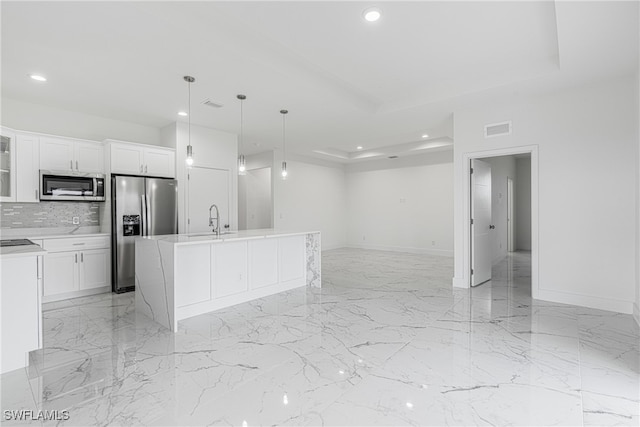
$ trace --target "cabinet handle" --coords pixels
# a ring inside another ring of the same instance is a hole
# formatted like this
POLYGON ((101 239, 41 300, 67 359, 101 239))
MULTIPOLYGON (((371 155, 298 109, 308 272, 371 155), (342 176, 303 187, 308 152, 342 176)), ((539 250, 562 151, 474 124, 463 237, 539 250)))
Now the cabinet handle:
POLYGON ((143 171, 143 165, 140 165, 140 173, 144 172, 143 171))
POLYGON ((76 170, 79 170, 78 162, 76 159, 76 170))
POLYGON ((73 162, 74 161, 70 160, 70 169, 73 170, 73 162))
POLYGON ((76 246, 83 245, 86 243, 82 242, 80 243, 73 243, 72 245, 76 246))
POLYGON ((83 257, 83 253, 81 253, 81 260, 82 264, 84 261, 83 257))
POLYGON ((79 262, 78 261, 77 252, 75 255, 75 263, 79 262))
POLYGON ((38 189, 35 189, 35 199, 37 202, 38 198, 38 189))
POLYGON ((148 166, 146 165, 145 165, 144 171, 146 174, 148 170, 148 166))

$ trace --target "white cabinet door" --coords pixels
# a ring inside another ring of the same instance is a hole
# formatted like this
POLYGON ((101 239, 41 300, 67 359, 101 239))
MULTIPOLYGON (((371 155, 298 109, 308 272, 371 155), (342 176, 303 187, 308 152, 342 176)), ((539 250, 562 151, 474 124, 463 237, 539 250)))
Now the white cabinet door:
POLYGON ((290 237, 284 237, 279 239, 279 260, 280 282, 285 282, 301 278, 305 276, 305 236, 292 236, 290 237))
POLYGON ((79 290, 96 288, 108 286, 109 272, 109 267, 110 251, 107 249, 96 249, 94 250, 86 250, 79 253, 80 260, 79 261, 79 290))
POLYGON ((76 171, 83 172, 104 173, 104 147, 100 144, 88 142, 78 142, 75 143, 74 157, 75 161, 74 166, 76 171))
POLYGON ((175 152, 172 150, 163 149, 145 148, 144 153, 144 174, 150 176, 175 178, 175 152))
POLYGON ((16 138, 16 159, 17 183, 16 198, 17 202, 39 202, 39 169, 40 165, 39 160, 39 137, 34 135, 24 134, 18 134, 16 138))
POLYGON ((211 254, 210 256, 211 245, 194 245, 192 246, 184 246, 176 248, 176 260, 175 283, 176 306, 180 307, 200 302, 211 300, 211 254))
POLYGON ((0 201, 8 202, 12 202, 16 201, 16 151, 15 147, 16 143, 16 136, 14 132, 6 128, 1 128, 1 136, 2 138, 0 150, 0 201))
POLYGON ((110 147, 110 153, 111 173, 118 173, 138 175, 143 173, 143 148, 135 145, 113 143, 110 147))
POLYGON ((213 260, 213 268, 215 275, 213 283, 214 293, 214 297, 218 298, 235 294, 247 291, 247 242, 228 242, 217 245, 213 245, 212 256, 213 260))
POLYGON ((49 253, 44 256, 44 273, 45 277, 44 284, 44 296, 48 296, 63 293, 70 292, 78 290, 78 267, 79 257, 78 252, 67 252, 49 253))
POLYGON ((255 289, 278 283, 278 239, 274 238, 270 239, 262 239, 249 242, 249 272, 250 288, 255 289))
POLYGON ((74 141, 57 138, 47 137, 40 137, 40 169, 46 170, 65 171, 75 171, 75 166, 73 162, 74 158, 74 141))

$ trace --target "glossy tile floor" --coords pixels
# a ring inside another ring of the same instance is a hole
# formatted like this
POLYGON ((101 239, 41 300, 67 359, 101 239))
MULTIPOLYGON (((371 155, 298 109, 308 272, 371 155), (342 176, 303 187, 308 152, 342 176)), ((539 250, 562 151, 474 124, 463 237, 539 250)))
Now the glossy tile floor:
POLYGON ((640 333, 631 316, 530 300, 530 256, 516 252, 494 269, 494 280, 470 291, 451 289, 452 258, 350 249, 340 249, 323 253, 323 288, 296 290, 180 322, 180 331, 174 334, 134 312, 133 296, 109 294, 46 305, 45 317, 45 349, 32 354, 31 367, 1 376, 2 410, 69 410, 70 419, 61 425, 550 425, 640 425, 640 333))

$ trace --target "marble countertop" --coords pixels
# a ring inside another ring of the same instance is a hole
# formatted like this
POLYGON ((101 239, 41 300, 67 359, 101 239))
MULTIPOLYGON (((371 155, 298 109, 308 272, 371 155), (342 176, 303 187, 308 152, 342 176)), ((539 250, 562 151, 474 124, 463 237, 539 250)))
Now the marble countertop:
POLYGON ((87 226, 85 227, 69 227, 47 228, 31 228, 9 229, 2 229, 0 232, 1 239, 21 239, 25 238, 30 240, 47 239, 74 237, 93 237, 110 236, 110 233, 102 232, 100 227, 87 226))
POLYGON ((33 245, 11 246, 0 247, 0 257, 4 259, 9 258, 27 256, 32 256, 43 255, 48 253, 38 245, 33 245))
POLYGON ((208 243, 216 243, 266 238, 275 237, 279 237, 310 234, 319 233, 319 231, 300 231, 269 229, 257 229, 255 230, 244 230, 228 232, 217 236, 212 233, 201 233, 181 234, 165 235, 149 236, 139 237, 142 239, 149 239, 161 241, 178 245, 184 245, 208 243))

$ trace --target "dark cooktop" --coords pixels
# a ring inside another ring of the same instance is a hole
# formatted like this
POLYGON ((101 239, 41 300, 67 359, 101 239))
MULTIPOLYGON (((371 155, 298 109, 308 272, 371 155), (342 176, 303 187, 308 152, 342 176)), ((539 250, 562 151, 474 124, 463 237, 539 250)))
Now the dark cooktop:
POLYGON ((27 239, 9 239, 7 240, 0 240, 0 247, 13 246, 36 245, 33 242, 27 239))

